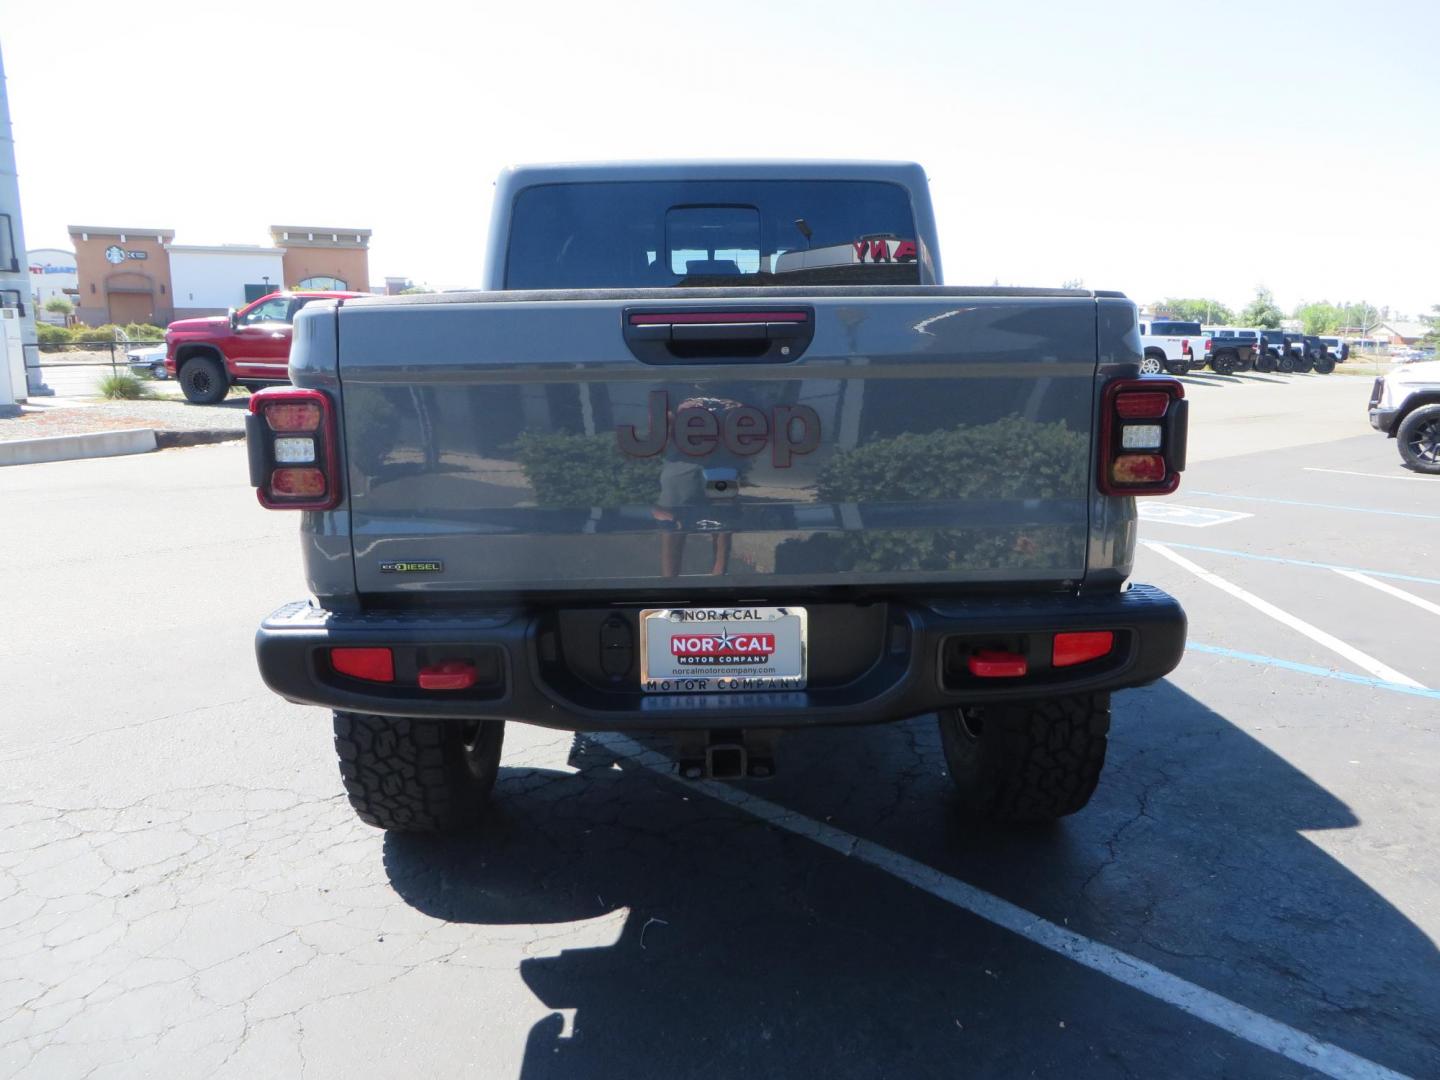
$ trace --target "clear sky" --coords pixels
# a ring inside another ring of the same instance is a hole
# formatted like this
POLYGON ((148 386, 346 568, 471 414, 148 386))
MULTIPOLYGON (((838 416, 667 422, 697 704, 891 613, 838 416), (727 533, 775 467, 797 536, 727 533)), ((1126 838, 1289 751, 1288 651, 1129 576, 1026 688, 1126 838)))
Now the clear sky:
POLYGON ((1040 0, 583 4, 545 2, 236 5, 205 2, 0 0, 0 24, 29 246, 67 246, 68 223, 172 227, 180 243, 265 243, 270 223, 372 227, 372 276, 404 275, 440 288, 478 284, 494 174, 507 162, 673 156, 906 158, 923 162, 932 178, 948 282, 1051 285, 1075 278, 1146 301, 1168 296, 1211 296, 1238 307, 1264 282, 1286 309, 1305 299, 1365 300, 1415 315, 1440 302, 1440 0, 1059 3, 1040 0))

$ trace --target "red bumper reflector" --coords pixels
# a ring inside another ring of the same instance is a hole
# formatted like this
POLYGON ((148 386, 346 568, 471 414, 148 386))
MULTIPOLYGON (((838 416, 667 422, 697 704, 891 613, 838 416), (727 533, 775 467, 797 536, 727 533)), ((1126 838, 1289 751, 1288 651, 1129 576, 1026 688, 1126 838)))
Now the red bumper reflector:
POLYGON ((455 691, 469 688, 476 684, 476 672, 473 664, 466 661, 452 660, 421 669, 417 675, 421 689, 455 691))
POLYGON ((996 650, 981 650, 968 657, 968 669, 972 675, 981 678, 1003 678, 1024 676, 1027 672, 1027 663, 1024 657, 1017 654, 996 650))
POLYGON ((1052 661, 1053 667, 1066 667, 1081 664, 1104 656, 1110 653, 1114 644, 1114 633, 1109 631, 1075 632, 1056 633, 1053 644, 1052 661))
POLYGON ((1124 419, 1159 418, 1165 416, 1170 399, 1169 393, 1153 391, 1119 393, 1116 397, 1114 404, 1117 415, 1124 419))
POLYGON ((351 647, 339 647, 330 650, 331 664, 337 673, 369 681, 390 683, 394 681, 394 668, 392 652, 389 648, 351 647))
POLYGON ((1159 454, 1121 454, 1115 458, 1111 465, 1111 479, 1114 484, 1150 484, 1164 481, 1167 474, 1167 468, 1164 457, 1159 454))

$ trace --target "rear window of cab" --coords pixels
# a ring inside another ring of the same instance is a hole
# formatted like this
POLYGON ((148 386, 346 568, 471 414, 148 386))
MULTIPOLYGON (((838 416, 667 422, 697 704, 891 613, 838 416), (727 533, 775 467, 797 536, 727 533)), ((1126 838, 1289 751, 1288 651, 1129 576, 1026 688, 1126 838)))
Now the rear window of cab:
POLYGON ((522 190, 514 201, 506 260, 505 288, 523 290, 551 289, 764 286, 816 284, 919 284, 920 276, 916 228, 907 190, 896 184, 874 181, 624 181, 539 185, 522 190))

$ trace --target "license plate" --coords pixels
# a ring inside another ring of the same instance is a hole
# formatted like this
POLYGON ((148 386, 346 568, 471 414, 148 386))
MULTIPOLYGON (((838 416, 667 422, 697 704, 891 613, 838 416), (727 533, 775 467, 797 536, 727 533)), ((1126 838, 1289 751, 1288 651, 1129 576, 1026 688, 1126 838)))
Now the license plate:
POLYGON ((807 683, 807 611, 799 607, 738 607, 649 609, 641 612, 641 687, 647 693, 766 691, 802 689, 807 683))

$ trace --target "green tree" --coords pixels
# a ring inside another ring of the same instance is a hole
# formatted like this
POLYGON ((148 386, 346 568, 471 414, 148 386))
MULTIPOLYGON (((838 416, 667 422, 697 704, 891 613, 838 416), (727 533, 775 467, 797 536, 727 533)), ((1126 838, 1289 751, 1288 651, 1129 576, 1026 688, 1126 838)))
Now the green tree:
POLYGON ((1227 325, 1233 323, 1235 317, 1233 311, 1218 301, 1202 298, 1192 299, 1168 298, 1154 306, 1156 310, 1178 320, 1198 322, 1215 325, 1227 325))
POLYGON ((1431 309, 1434 314, 1427 316, 1421 316, 1430 328, 1422 343, 1432 347, 1440 347, 1440 304, 1435 304, 1431 309))
POLYGON ((1299 305, 1294 312, 1294 317, 1300 321, 1305 334, 1316 335, 1333 333, 1345 324, 1345 314, 1342 308, 1327 301, 1299 305))
POLYGON ((400 290, 399 295, 407 295, 430 294, 436 290, 423 286, 413 285, 400 290))
POLYGON ((44 310, 49 313, 65 315, 67 316, 73 313, 74 307, 72 303, 66 298, 62 296, 55 296, 45 301, 44 306, 44 310))
POLYGON ((1261 285, 1256 290, 1255 298, 1238 316, 1240 326, 1270 329, 1278 329, 1284 317, 1280 308, 1276 305, 1271 290, 1261 285))

